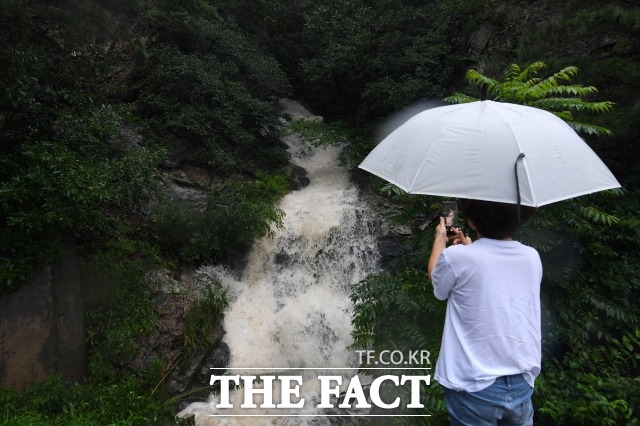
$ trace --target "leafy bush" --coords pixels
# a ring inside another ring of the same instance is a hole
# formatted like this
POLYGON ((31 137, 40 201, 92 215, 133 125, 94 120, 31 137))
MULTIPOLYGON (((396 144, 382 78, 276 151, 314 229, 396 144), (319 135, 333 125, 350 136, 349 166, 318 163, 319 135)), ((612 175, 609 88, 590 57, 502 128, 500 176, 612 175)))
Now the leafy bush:
POLYGON ((310 3, 303 12, 305 20, 302 40, 309 49, 303 53, 301 64, 301 77, 305 89, 304 94, 314 107, 331 121, 339 117, 350 124, 362 125, 386 117, 390 111, 395 111, 420 99, 443 96, 446 85, 456 76, 461 60, 457 54, 457 48, 465 45, 474 26, 478 2, 449 1, 445 2, 396 2, 389 0, 364 1, 356 0, 330 3, 318 2, 310 3))
POLYGON ((229 306, 230 302, 230 289, 224 286, 220 283, 211 283, 206 287, 206 292, 203 298, 196 299, 191 307, 185 314, 183 321, 183 331, 185 339, 185 346, 187 350, 199 347, 211 348, 215 343, 210 339, 214 334, 216 327, 222 322, 225 312, 229 306))
POLYGON ((270 175, 258 173, 257 180, 227 180, 223 183, 211 185, 205 205, 199 205, 175 198, 159 203, 154 212, 156 230, 159 242, 166 252, 187 263, 214 262, 223 262, 231 260, 242 254, 255 239, 268 235, 272 232, 271 226, 281 226, 284 213, 276 206, 276 202, 288 192, 288 181, 283 173, 270 175))
POLYGON ((74 237, 81 241, 89 237, 117 234, 127 214, 136 210, 147 194, 157 156, 145 149, 133 150, 116 139, 118 129, 127 118, 126 109, 114 106, 106 98, 100 78, 104 76, 104 53, 97 47, 111 22, 110 16, 89 0, 53 4, 4 2, 0 14, 0 39, 6 48, 0 54, 4 66, 0 70, 1 147, 0 152, 0 239, 0 285, 3 292, 11 291, 29 279, 30 274, 57 256, 62 240, 74 237))
POLYGON ((606 343, 586 348, 573 348, 563 355, 561 359, 553 359, 546 363, 540 378, 537 382, 536 400, 539 405, 539 411, 548 423, 580 425, 636 425, 640 423, 636 410, 640 401, 640 378, 638 374, 638 363, 640 359, 640 328, 624 334, 621 340, 611 338, 606 343))
POLYGON ((58 376, 51 376, 45 381, 31 387, 22 394, 0 389, 0 424, 8 426, 32 426, 103 425, 109 424, 126 426, 143 425, 170 425, 175 423, 169 410, 142 388, 134 376, 108 382, 92 382, 82 385, 69 385, 58 376))
POLYGON ((153 330, 157 323, 149 282, 146 277, 147 271, 171 266, 160 256, 157 248, 142 242, 123 239, 109 241, 83 261, 82 272, 84 281, 89 284, 85 286, 87 337, 90 354, 97 354, 111 362, 112 368, 123 369, 139 354, 136 342, 139 337, 153 330))
POLYGON ((256 167, 272 169, 283 166, 288 158, 279 138, 279 112, 273 100, 289 93, 289 87, 286 78, 275 61, 255 48, 243 34, 219 16, 214 7, 201 0, 179 5, 172 2, 160 3, 158 8, 147 10, 147 22, 159 32, 158 42, 148 46, 149 55, 144 64, 146 76, 141 83, 141 95, 137 100, 138 112, 144 119, 150 135, 158 144, 165 145, 173 138, 188 142, 197 155, 197 162, 208 166, 212 172, 225 176, 237 170, 252 175, 256 167))
MULTIPOLYGON (((353 316, 353 349, 374 349, 379 353, 384 350, 399 350, 406 354, 418 350, 426 350, 430 352, 430 364, 411 366, 425 368, 425 374, 433 376, 444 320, 445 305, 436 299, 431 288, 431 284, 426 280, 423 272, 408 267, 395 275, 377 275, 371 276, 356 285, 350 296, 355 306, 353 316)), ((436 424, 447 417, 442 390, 437 381, 428 386, 422 386, 420 399, 425 408, 418 410, 412 409, 410 414, 429 414, 429 424, 436 424)), ((415 418, 408 422, 398 417, 393 424, 415 424, 415 418)), ((361 370, 362 373, 369 374, 371 370, 361 370)), ((414 369, 410 374, 417 374, 414 369)))

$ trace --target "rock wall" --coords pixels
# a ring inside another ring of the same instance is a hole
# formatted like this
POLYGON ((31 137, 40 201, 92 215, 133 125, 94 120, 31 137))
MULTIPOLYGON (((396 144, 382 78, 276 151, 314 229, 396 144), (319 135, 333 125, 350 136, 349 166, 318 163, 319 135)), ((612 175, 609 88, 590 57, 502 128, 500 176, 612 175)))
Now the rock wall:
POLYGON ((5 299, 0 300, 0 387, 22 391, 32 384, 43 380, 51 374, 60 373, 64 379, 74 382, 81 382, 87 370, 84 311, 80 284, 78 258, 74 244, 67 244, 67 255, 56 264, 45 267, 31 284, 23 287, 5 299))
MULTIPOLYGON (((555 2, 548 0, 519 0, 514 2, 492 1, 491 6, 491 13, 472 33, 468 43, 468 49, 466 53, 478 71, 491 77, 500 78, 510 64, 517 63, 519 59, 520 39, 524 34, 533 34, 550 24, 561 19, 566 10, 566 5, 561 2, 555 2)), ((545 58, 535 58, 539 60, 545 58)), ((529 64, 519 64, 525 66, 529 64)))

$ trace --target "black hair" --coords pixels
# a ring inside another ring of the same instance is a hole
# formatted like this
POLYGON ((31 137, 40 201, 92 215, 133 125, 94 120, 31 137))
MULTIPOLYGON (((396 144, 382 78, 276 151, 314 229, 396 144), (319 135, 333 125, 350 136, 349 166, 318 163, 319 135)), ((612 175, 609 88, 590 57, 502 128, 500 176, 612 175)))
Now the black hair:
POLYGON ((479 233, 484 237, 501 240, 508 238, 512 238, 519 226, 529 220, 536 210, 534 207, 526 206, 520 206, 520 220, 518 217, 518 206, 515 204, 511 204, 479 200, 464 199, 460 201, 461 207, 467 219, 474 223, 479 233))

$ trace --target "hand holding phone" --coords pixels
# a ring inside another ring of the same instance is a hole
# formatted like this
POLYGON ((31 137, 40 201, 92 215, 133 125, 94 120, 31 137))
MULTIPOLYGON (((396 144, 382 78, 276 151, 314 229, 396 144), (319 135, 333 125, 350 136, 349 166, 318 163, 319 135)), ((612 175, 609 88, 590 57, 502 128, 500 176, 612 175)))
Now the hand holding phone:
POLYGON ((454 236, 455 234, 451 228, 458 227, 458 213, 457 202, 451 201, 445 201, 441 203, 441 214, 444 219, 447 233, 447 236, 454 236))

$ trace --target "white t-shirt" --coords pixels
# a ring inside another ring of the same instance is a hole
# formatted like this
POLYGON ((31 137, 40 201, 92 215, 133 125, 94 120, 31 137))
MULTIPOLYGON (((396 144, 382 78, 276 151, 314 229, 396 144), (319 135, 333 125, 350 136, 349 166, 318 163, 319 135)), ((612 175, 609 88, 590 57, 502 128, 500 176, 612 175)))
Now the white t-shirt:
POLYGON ((435 296, 441 300, 448 300, 441 349, 436 365, 435 378, 441 385, 453 390, 475 392, 483 389, 492 384, 498 376, 522 374, 532 388, 541 368, 540 284, 542 277, 542 268, 538 251, 519 242, 481 238, 469 245, 454 245, 446 248, 440 256, 432 274, 432 280, 435 296))

